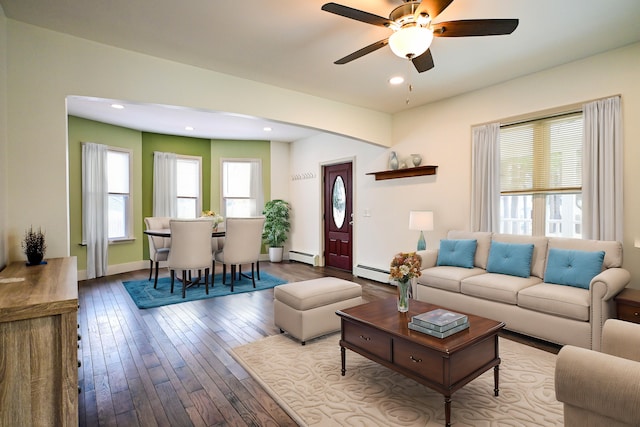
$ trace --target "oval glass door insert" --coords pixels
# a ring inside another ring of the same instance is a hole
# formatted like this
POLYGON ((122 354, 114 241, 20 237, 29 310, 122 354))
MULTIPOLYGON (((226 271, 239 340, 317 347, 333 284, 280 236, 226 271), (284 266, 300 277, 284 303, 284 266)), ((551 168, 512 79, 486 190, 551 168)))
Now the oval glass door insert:
POLYGON ((332 192, 333 220, 337 228, 341 228, 344 224, 346 213, 346 197, 345 184, 341 176, 338 176, 334 183, 332 192))

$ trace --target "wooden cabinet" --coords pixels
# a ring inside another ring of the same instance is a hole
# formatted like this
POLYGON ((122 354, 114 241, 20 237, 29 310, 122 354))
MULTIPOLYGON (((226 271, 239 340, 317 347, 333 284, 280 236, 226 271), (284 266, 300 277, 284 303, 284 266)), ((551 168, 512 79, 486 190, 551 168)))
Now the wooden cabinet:
POLYGON ((626 288, 615 297, 617 313, 617 317, 618 319, 636 323, 640 323, 640 290, 636 289, 626 288))
POLYGON ((46 264, 28 267, 22 262, 11 263, 0 274, 0 426, 78 426, 78 397, 77 320, 78 298, 77 261, 75 257, 48 259, 46 264))

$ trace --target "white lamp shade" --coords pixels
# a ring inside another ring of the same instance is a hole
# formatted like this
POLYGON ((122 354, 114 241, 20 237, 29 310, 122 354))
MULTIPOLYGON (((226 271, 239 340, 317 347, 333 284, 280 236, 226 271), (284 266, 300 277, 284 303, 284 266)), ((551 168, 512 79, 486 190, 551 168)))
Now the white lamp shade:
POLYGON ((409 226, 409 230, 430 231, 434 229, 433 211, 410 211, 409 226))
POLYGON ((402 28, 392 34, 389 38, 389 45, 394 54, 402 58, 412 58, 417 57, 424 53, 429 47, 433 39, 433 33, 429 28, 417 26, 414 26, 402 28))

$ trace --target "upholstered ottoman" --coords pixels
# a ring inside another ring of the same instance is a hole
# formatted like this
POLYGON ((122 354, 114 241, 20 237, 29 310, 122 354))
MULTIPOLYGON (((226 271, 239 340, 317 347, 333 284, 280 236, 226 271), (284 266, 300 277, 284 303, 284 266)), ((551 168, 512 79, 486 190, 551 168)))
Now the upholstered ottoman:
POLYGON ((346 280, 330 277, 309 280, 279 285, 274 288, 274 323, 281 330, 300 340, 304 346, 305 341, 322 335, 340 330, 340 318, 334 313, 338 310, 362 304, 362 289, 360 285, 346 280))

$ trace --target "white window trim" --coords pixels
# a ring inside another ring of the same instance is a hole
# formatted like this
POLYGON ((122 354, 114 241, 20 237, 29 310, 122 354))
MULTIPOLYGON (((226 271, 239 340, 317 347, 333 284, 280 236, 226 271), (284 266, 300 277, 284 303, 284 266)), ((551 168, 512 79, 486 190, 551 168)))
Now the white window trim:
POLYGON ((133 202, 134 198, 133 189, 133 150, 131 149, 120 147, 107 146, 107 150, 110 151, 123 152, 129 155, 129 194, 127 210, 126 236, 117 238, 109 239, 109 244, 114 244, 133 241, 135 240, 134 229, 134 223, 133 202))
MULTIPOLYGON (((263 166, 261 158, 220 158, 219 164, 220 184, 220 203, 221 215, 226 218, 228 216, 226 212, 226 206, 224 194, 224 162, 235 162, 244 163, 257 162, 260 166, 261 172, 263 166)), ((255 214, 260 215, 261 211, 255 214)), ((264 181, 263 183, 263 192, 264 190, 264 181)))
MULTIPOLYGON (((202 211, 203 188, 202 167, 202 156, 195 156, 176 154, 177 160, 194 160, 198 162, 198 194, 196 202, 196 207, 195 218, 197 218, 202 211)), ((178 195, 177 198, 181 198, 178 195)))

